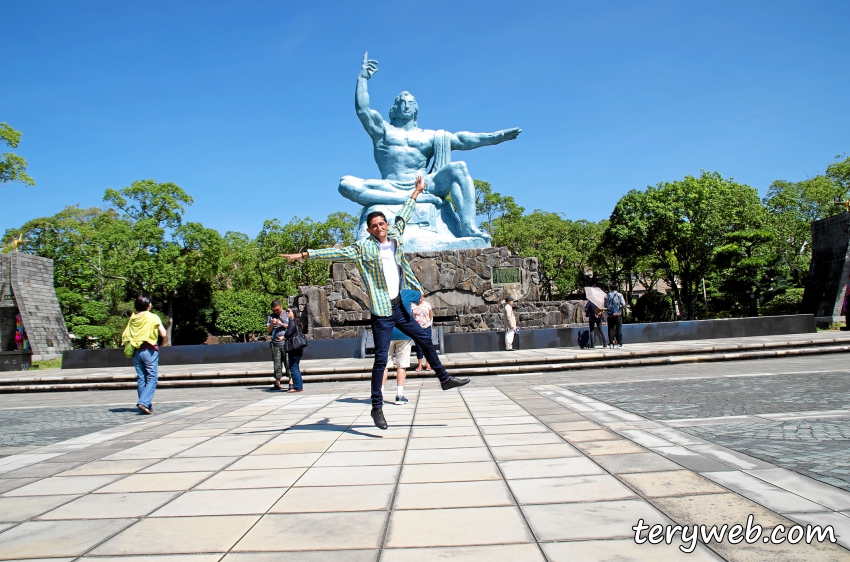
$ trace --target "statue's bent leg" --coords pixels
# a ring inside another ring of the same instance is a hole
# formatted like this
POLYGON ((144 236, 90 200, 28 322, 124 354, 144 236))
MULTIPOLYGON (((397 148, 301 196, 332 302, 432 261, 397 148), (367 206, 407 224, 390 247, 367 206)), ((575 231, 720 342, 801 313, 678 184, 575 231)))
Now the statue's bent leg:
POLYGON ((491 236, 477 227, 475 223, 476 216, 475 197, 475 186, 464 162, 452 162, 434 175, 435 193, 450 193, 456 209, 461 227, 461 236, 481 237, 489 240, 491 236))
POLYGON ((413 191, 400 189, 387 180, 365 180, 351 176, 344 176, 340 181, 338 190, 344 197, 361 205, 366 206, 381 204, 391 205, 404 203, 413 191))

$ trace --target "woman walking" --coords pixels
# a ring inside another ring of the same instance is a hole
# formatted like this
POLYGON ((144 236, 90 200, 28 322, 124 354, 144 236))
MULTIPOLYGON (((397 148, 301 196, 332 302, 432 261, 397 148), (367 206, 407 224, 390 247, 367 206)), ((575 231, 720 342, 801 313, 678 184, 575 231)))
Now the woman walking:
POLYGON ((152 414, 153 409, 152 402, 158 379, 158 337, 166 337, 166 332, 159 317, 151 312, 151 302, 149 297, 140 295, 136 299, 134 305, 137 314, 132 315, 122 335, 122 343, 131 345, 134 350, 132 357, 137 376, 138 396, 137 408, 146 415, 152 414))
POLYGON ((291 307, 287 311, 287 316, 289 320, 285 333, 286 347, 289 362, 290 374, 290 389, 286 391, 287 393, 303 392, 303 382, 300 367, 300 362, 303 352, 303 348, 299 347, 296 349, 292 347, 296 340, 295 335, 301 333, 300 323, 297 319, 295 312, 291 307))
MULTIPOLYGON (((433 310, 430 304, 424 299, 424 293, 420 293, 421 297, 418 303, 411 304, 411 312, 414 319, 423 329, 427 335, 428 341, 432 341, 433 310)), ((416 349, 418 364, 416 371, 431 370, 431 367, 424 358, 424 353, 417 344, 416 349)))

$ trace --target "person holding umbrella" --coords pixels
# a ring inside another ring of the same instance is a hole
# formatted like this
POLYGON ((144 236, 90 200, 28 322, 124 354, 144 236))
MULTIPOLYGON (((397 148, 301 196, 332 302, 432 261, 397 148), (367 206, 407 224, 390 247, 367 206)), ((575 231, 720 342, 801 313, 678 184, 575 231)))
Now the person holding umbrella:
POLYGON ((586 287, 585 292, 588 299, 585 308, 585 313, 589 323, 590 347, 595 349, 594 338, 594 328, 602 341, 604 349, 608 347, 604 333, 602 330, 602 324, 604 312, 605 293, 601 289, 594 287, 586 287))

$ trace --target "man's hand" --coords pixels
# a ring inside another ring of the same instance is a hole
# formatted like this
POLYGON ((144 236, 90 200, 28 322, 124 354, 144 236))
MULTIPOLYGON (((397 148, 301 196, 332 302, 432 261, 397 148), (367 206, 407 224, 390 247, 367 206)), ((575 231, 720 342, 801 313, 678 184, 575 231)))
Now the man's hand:
POLYGON ((363 60, 361 68, 360 76, 368 81, 378 69, 378 61, 370 59, 368 59, 368 52, 364 52, 363 60))
POLYGON ((414 189, 411 196, 415 201, 419 195, 425 190, 427 183, 421 176, 417 176, 414 189))
POLYGON ((298 261, 304 259, 308 256, 307 252, 300 252, 302 253, 290 254, 280 254, 280 257, 286 259, 290 262, 294 261, 298 261))
POLYGON ((498 134, 500 138, 500 142, 516 139, 519 135, 522 132, 520 128, 510 128, 512 129, 507 129, 499 132, 498 134))

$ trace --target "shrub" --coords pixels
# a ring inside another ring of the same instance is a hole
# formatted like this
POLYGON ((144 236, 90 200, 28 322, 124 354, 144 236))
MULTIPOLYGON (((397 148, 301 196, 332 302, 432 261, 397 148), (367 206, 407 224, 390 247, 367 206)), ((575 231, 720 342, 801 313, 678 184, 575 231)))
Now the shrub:
POLYGON ((640 322, 657 322, 672 321, 674 316, 674 311, 673 304, 669 296, 653 290, 646 293, 639 298, 633 308, 632 315, 640 322))
POLYGON ((761 307, 761 314, 764 316, 799 314, 804 292, 804 288, 790 288, 783 293, 778 295, 761 307))

